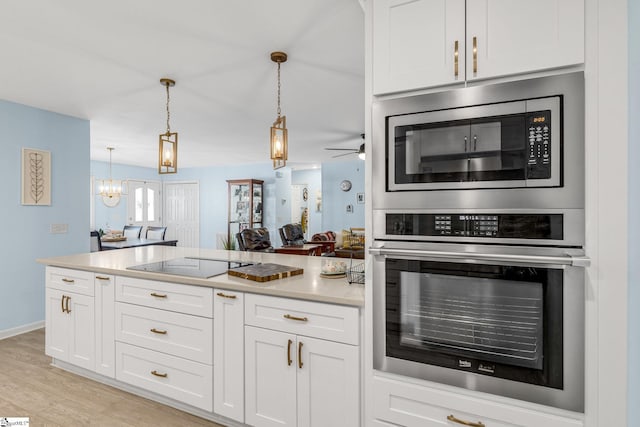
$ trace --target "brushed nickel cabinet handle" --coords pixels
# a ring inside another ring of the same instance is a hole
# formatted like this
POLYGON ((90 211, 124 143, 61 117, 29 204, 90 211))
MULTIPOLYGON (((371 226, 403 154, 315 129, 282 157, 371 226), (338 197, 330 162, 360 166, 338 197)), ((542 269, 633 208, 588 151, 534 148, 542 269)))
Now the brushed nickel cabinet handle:
POLYGON ((298 365, 299 369, 302 369, 303 365, 302 358, 302 348, 303 344, 304 343, 300 342, 298 344, 298 365))
POLYGON ((76 282, 72 279, 62 278, 62 281, 66 283, 73 283, 76 282))
POLYGON ((228 295, 221 292, 219 292, 215 295, 225 298, 231 299, 235 299, 238 297, 235 295, 228 295))
POLYGON ((478 67, 477 64, 477 38, 475 35, 473 38, 473 73, 476 74, 477 74, 478 67))
POLYGON ((167 334, 167 330, 159 330, 155 328, 153 328, 149 330, 154 333, 163 335, 167 334))
POLYGON ((166 378, 169 375, 166 373, 159 373, 158 371, 154 370, 150 372, 152 373, 151 374, 158 377, 166 378))
POLYGON ((283 317, 290 320, 294 320, 298 321, 307 322, 309 318, 305 317, 298 317, 287 314, 286 313, 283 317))
POLYGON ((159 294, 155 292, 153 292, 149 295, 159 298, 165 298, 168 296, 165 294, 159 294))
POLYGON ((95 275, 96 279, 101 280, 107 280, 111 279, 109 277, 101 276, 96 276, 95 275))
POLYGON ((67 313, 71 313, 71 311, 69 307, 69 302, 71 299, 70 295, 69 297, 68 295, 66 298, 66 305, 65 303, 66 311, 67 313))
POLYGON ((457 80, 459 73, 459 44, 458 40, 455 40, 454 45, 454 76, 457 80))
POLYGON ((291 346, 293 342, 290 338, 288 341, 287 355, 287 359, 288 365, 289 367, 292 363, 291 354, 291 346))
POLYGON ((447 415, 447 420, 463 425, 471 427, 485 427, 485 424, 479 421, 477 422, 471 422, 462 420, 457 418, 453 415, 447 415))

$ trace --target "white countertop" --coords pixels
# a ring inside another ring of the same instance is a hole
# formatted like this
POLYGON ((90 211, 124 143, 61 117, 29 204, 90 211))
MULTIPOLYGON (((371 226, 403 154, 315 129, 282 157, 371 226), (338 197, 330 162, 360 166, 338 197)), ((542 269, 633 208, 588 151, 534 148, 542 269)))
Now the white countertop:
MULTIPOLYGON (((321 257, 252 252, 233 251, 165 246, 148 246, 39 259, 36 261, 45 265, 153 280, 212 287, 223 289, 323 302, 355 306, 364 306, 364 284, 349 284, 346 278, 332 279, 320 277, 322 263, 327 258, 321 257), (127 270, 127 267, 174 259, 182 257, 191 257, 235 261, 273 263, 302 268, 305 272, 301 275, 261 283, 224 274, 206 279, 132 270, 127 270)), ((363 263, 365 260, 353 260, 354 263, 363 263)), ((347 262, 348 267, 349 259, 338 259, 347 262)))

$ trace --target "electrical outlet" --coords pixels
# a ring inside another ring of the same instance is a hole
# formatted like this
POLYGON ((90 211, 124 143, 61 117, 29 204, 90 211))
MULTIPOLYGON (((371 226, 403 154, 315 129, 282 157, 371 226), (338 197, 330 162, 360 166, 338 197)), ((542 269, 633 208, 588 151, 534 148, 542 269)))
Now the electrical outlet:
POLYGON ((68 232, 68 224, 50 224, 50 234, 64 234, 68 232))

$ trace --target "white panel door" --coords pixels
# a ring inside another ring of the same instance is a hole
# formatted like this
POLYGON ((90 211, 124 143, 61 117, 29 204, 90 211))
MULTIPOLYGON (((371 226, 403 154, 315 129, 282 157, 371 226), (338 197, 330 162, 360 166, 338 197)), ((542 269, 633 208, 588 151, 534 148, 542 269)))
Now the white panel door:
POLYGON ((46 296, 46 318, 45 341, 45 353, 49 356, 65 361, 68 360, 68 337, 69 319, 64 306, 66 299, 66 294, 62 291, 47 287, 45 292, 46 296))
POLYGON ((244 360, 242 356, 244 352, 244 293, 225 290, 214 290, 214 319, 213 323, 214 355, 214 412, 240 422, 244 422, 244 360))
POLYGON ((95 315, 94 298, 84 295, 68 293, 68 302, 69 312, 67 313, 71 318, 69 332, 69 357, 68 362, 95 372, 95 315))
POLYGON ((264 329, 245 326, 245 424, 263 427, 296 426, 296 375, 297 371, 296 348, 296 335, 264 329))
POLYGON ((467 0, 467 80, 522 73, 584 63, 584 0, 539 0, 534 2, 529 0, 467 0), (477 72, 474 73, 473 52, 474 36, 477 44, 477 72))
POLYGON ((168 228, 164 239, 169 240, 178 239, 177 246, 192 247, 200 247, 199 236, 200 232, 199 225, 199 184, 196 182, 164 182, 164 225, 168 228))
POLYGON ((373 94, 389 93, 465 81, 465 0, 375 0, 373 6, 373 94), (458 65, 456 74, 456 41, 458 49, 457 61, 458 65))
POLYGON ((296 353, 301 359, 297 361, 298 427, 349 426, 360 426, 359 373, 359 350, 356 346, 298 336, 298 346, 296 353))

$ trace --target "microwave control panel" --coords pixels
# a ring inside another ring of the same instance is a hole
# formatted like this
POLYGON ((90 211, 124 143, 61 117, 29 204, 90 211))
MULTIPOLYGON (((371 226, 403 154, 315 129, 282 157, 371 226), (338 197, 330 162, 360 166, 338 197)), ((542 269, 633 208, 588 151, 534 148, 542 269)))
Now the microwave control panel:
POLYGON ((446 237, 512 238, 521 239, 534 239, 563 240, 563 214, 501 214, 445 213, 433 214, 411 213, 387 213, 386 218, 386 235, 392 237, 401 237, 408 240, 412 237, 427 237, 431 236, 446 237))
POLYGON ((528 131, 527 136, 528 158, 527 169, 527 179, 546 179, 551 177, 551 111, 543 111, 535 112, 527 114, 527 127, 528 131))

